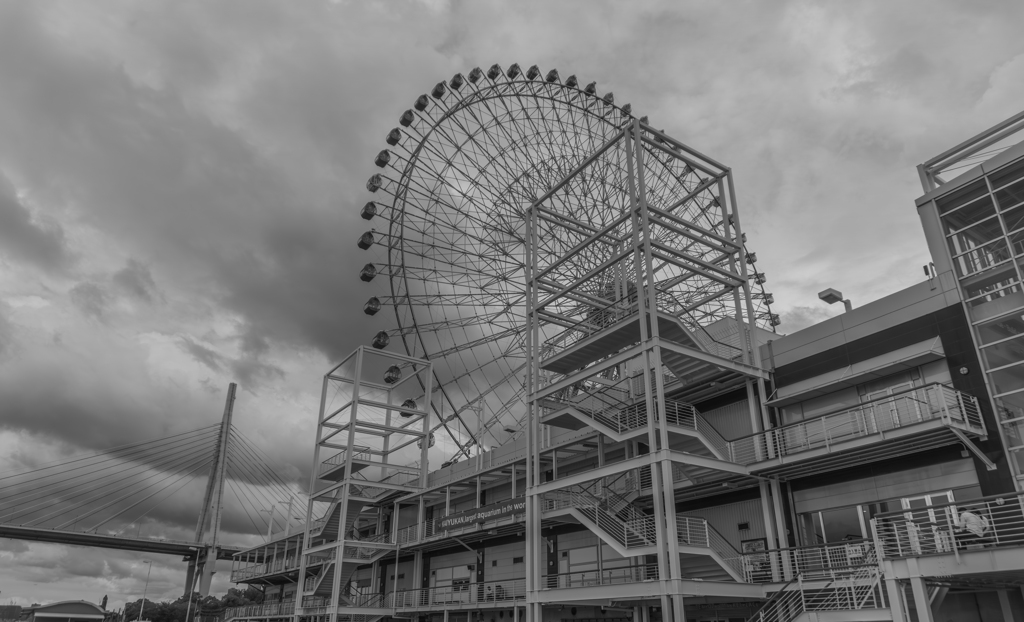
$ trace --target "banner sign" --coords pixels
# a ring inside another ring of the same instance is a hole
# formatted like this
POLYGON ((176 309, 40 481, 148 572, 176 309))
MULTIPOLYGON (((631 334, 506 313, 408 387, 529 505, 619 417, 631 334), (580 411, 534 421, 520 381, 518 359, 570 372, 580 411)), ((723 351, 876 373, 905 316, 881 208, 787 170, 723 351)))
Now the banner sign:
POLYGON ((475 509, 454 513, 444 517, 438 523, 437 530, 446 530, 465 527, 470 525, 525 512, 525 499, 520 497, 494 504, 486 505, 475 509))

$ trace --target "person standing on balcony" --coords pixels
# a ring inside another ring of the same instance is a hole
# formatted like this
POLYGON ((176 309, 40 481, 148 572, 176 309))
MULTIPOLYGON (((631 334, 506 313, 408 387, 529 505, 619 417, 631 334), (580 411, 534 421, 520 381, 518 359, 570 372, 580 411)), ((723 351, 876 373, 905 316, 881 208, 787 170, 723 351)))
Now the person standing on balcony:
POLYGON ((967 508, 963 508, 958 519, 959 526, 957 531, 961 533, 967 531, 966 538, 960 537, 963 542, 981 544, 981 540, 989 529, 990 525, 988 519, 973 512, 967 508))

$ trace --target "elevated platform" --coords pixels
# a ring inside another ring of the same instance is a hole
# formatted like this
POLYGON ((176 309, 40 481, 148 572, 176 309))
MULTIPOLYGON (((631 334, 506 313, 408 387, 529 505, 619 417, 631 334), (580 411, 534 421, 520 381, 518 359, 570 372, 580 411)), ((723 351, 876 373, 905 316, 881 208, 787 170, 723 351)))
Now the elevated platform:
MULTIPOLYGON (((748 378, 768 379, 768 372, 756 366, 742 362, 742 351, 735 347, 715 341, 709 336, 695 334, 685 327, 680 320, 665 312, 658 311, 659 344, 662 348, 662 362, 684 386, 676 391, 679 398, 684 400, 705 399, 713 394, 728 392, 743 385, 748 378)), ((592 363, 641 341, 640 313, 634 312, 622 319, 557 351, 542 359, 540 368, 564 375, 583 368, 592 363)))
POLYGON ((939 505, 916 507, 902 511, 880 514, 871 520, 884 561, 895 578, 922 576, 953 586, 994 585, 1024 586, 1024 493, 1011 493, 939 505))

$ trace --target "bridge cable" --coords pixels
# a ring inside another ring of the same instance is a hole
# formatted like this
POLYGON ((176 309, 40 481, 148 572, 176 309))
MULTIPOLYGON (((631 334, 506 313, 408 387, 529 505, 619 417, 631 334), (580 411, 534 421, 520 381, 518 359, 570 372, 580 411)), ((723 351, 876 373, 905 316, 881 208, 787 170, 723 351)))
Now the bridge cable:
MULTIPOLYGON (((291 490, 273 482, 260 474, 258 467, 250 469, 246 469, 253 479, 259 481, 262 486, 274 491, 278 494, 284 493, 285 500, 292 498, 296 498, 301 504, 301 498, 298 498, 291 490)), ((239 468, 253 467, 253 463, 248 458, 243 448, 237 448, 229 444, 229 450, 234 450, 233 454, 237 460, 239 468)))
MULTIPOLYGON (((87 468, 115 460, 123 460, 129 456, 148 451, 150 447, 122 455, 116 455, 98 454, 87 457, 29 471, 11 475, 0 478, 2 480, 21 477, 41 471, 64 466, 69 467, 66 471, 71 471, 83 468, 87 468), (69 465, 86 460, 100 458, 106 456, 97 463, 73 468, 69 465)), ((202 434, 194 439, 180 439, 168 444, 160 445, 161 449, 197 440, 205 435, 202 434)), ((37 481, 63 474, 63 471, 41 476, 32 481, 37 481)), ((23 486, 26 481, 0 486, 0 490, 16 486, 23 486)), ((201 429, 191 432, 168 438, 172 438, 200 433, 201 429)), ((159 439, 155 441, 148 441, 144 444, 163 443, 167 439, 159 439)), ((207 430, 205 436, 210 436, 213 430, 207 430)))
MULTIPOLYGON (((96 500, 108 494, 115 494, 120 491, 127 489, 160 474, 162 470, 153 474, 109 492, 102 493, 98 496, 76 504, 60 513, 58 515, 75 510, 86 504, 96 500)), ((201 459, 205 451, 203 447, 183 456, 179 456, 161 461, 160 466, 172 466, 177 467, 181 462, 196 459, 201 459)), ((61 500, 62 503, 97 491, 129 478, 138 477, 141 473, 134 473, 123 478, 109 482, 61 500)), ((55 513, 51 513, 35 519, 25 524, 30 526, 48 518, 55 513)), ((27 510, 23 510, 14 514, 17 515, 23 514, 27 510)), ((133 470, 138 467, 132 467, 133 470)))
POLYGON ((188 485, 197 478, 203 475, 201 472, 197 472, 190 477, 185 481, 178 485, 178 487, 163 499, 157 502, 148 510, 144 513, 123 526, 117 532, 112 535, 117 536, 121 536, 122 533, 131 526, 145 518, 149 513, 160 507, 160 503, 162 503, 171 497, 184 487, 188 485))
MULTIPOLYGON (((241 487, 243 477, 248 484, 247 489, 251 489, 262 498, 267 505, 274 507, 280 503, 287 500, 271 493, 276 492, 274 488, 268 487, 255 475, 251 472, 243 462, 243 458, 231 454, 236 461, 228 463, 240 469, 237 480, 241 487), (266 494, 264 490, 270 491, 266 494)), ((285 517, 286 522, 291 523, 291 518, 285 517)), ((255 496, 253 493, 249 496, 255 496)), ((290 494, 288 497, 293 498, 290 494)))
MULTIPOLYGON (((131 496, 142 492, 151 488, 181 472, 187 469, 191 466, 195 465, 191 472, 204 465, 201 463, 196 466, 194 462, 186 465, 177 471, 167 475, 161 479, 139 490, 132 491, 97 508, 93 509, 82 515, 77 516, 70 520, 54 528, 57 529, 62 529, 68 525, 76 523, 81 520, 90 516, 126 499, 131 496)), ((159 475, 159 472, 152 476, 159 475)), ((67 511, 60 513, 63 514, 67 513, 67 511)), ((143 481, 150 478, 146 477, 143 481)))
MULTIPOLYGON (((106 481, 100 478, 49 493, 51 496, 31 506, 0 516, 0 519, 7 519, 31 513, 40 507, 51 506, 55 503, 61 504, 84 495, 93 493, 123 481, 141 476, 146 471, 139 468, 164 470, 169 466, 174 466, 183 459, 197 456, 201 457, 205 451, 202 447, 185 455, 179 455, 167 457, 150 464, 140 464, 129 467, 125 470, 128 474, 118 479, 106 481), (53 501, 53 497, 69 490, 79 490, 79 493, 66 498, 53 501)), ((26 499, 18 503, 9 505, 7 509, 12 510, 32 501, 39 501, 40 497, 26 499)), ((132 482, 106 494, 115 494, 120 490, 126 489, 138 482, 132 482)), ((84 501, 72 506, 77 507, 89 502, 84 501)))
POLYGON ((236 450, 240 462, 243 461, 251 466, 255 463, 255 467, 253 472, 253 476, 258 478, 263 484, 269 488, 274 489, 279 493, 283 493, 286 499, 294 499, 301 505, 303 501, 301 495, 286 485, 276 481, 267 475, 267 470, 260 468, 261 461, 243 442, 239 442, 236 450), (252 460, 248 459, 252 456, 252 460))
POLYGON ((194 474, 200 469, 213 463, 212 457, 204 462, 202 462, 190 471, 181 476, 177 479, 145 497, 103 520, 92 527, 91 531, 95 532, 99 527, 116 518, 160 493, 184 478, 194 474))
MULTIPOLYGON (((42 485, 36 485, 30 490, 22 491, 2 497, 0 501, 20 496, 24 497, 20 502, 6 505, 8 510, 12 509, 47 496, 48 500, 33 507, 52 503, 51 499, 55 495, 72 490, 82 490, 82 486, 88 487, 101 481, 100 486, 94 486, 62 501, 66 501, 95 490, 101 489, 120 481, 139 475, 141 473, 130 473, 122 478, 103 482, 105 476, 98 476, 85 482, 80 482, 58 490, 45 490, 54 486, 64 485, 73 480, 105 470, 110 467, 88 472, 72 477, 42 485), (30 496, 36 493, 42 493, 35 497, 30 496)), ((176 447, 170 447, 154 453, 151 457, 162 456, 150 463, 140 462, 124 468, 122 472, 128 472, 137 470, 141 468, 154 468, 162 466, 169 461, 173 462, 182 456, 181 451, 191 451, 193 455, 197 445, 202 452, 202 445, 209 439, 198 439, 176 447)), ((34 480, 20 484, 24 486, 32 484, 34 480)), ((13 514, 15 516, 27 512, 22 510, 13 514)), ((0 517, 2 519, 13 515, 7 514, 0 517)), ((113 466, 125 466, 123 462, 113 466)))
MULTIPOLYGON (((248 448, 255 457, 261 459, 264 465, 275 461, 264 452, 250 439, 238 430, 237 434, 243 445, 248 448)), ((290 490, 290 486, 271 469, 267 468, 267 473, 281 485, 290 490)))
POLYGON ((260 529, 256 524, 252 517, 249 513, 230 480, 226 480, 228 487, 238 501, 246 515, 249 519, 252 524, 257 535, 261 533, 260 529))
MULTIPOLYGON (((253 458, 256 462, 257 466, 255 476, 262 474, 259 479, 265 485, 269 481, 269 487, 277 491, 284 496, 286 500, 293 500, 300 507, 304 506, 306 502, 300 489, 297 491, 289 486, 271 480, 266 468, 258 468, 262 464, 252 451, 245 443, 240 443, 241 458, 245 459, 248 463, 247 455, 253 458)), ((289 522, 293 521, 293 517, 289 516, 289 522)))

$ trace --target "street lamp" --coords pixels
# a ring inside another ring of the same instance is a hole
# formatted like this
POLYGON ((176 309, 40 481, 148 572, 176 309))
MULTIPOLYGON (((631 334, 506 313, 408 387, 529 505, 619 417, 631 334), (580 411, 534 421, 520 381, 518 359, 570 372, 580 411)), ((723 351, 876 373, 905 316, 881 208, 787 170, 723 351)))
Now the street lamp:
POLYGON ((148 590, 148 584, 152 567, 151 561, 145 560, 142 562, 149 565, 147 573, 147 577, 144 589, 144 593, 138 617, 137 618, 137 622, 142 619, 142 614, 144 610, 145 603, 148 590))
POLYGON ((842 302, 847 312, 851 311, 853 307, 851 301, 843 298, 843 294, 839 291, 833 288, 829 288, 818 293, 819 299, 831 305, 837 302, 842 302))

